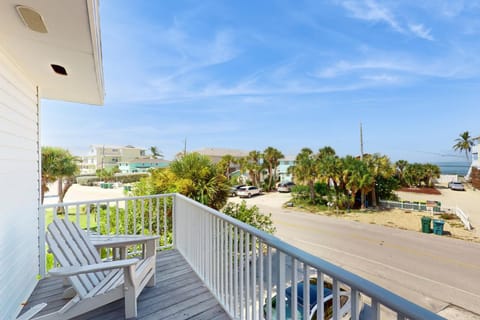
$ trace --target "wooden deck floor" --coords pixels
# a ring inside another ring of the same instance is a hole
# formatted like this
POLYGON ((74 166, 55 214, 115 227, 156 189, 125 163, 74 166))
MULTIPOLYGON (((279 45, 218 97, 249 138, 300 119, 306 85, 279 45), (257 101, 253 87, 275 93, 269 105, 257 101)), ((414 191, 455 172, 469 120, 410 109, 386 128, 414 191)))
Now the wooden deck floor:
MULTIPOLYGON (((156 287, 150 288, 145 288, 138 299, 138 319, 203 319, 207 320, 220 319, 231 319, 228 315, 196 274, 177 250, 158 252, 156 269, 157 279, 156 287)), ((47 306, 39 315, 56 311, 67 302, 62 296, 64 287, 61 279, 48 278, 39 281, 24 310, 28 310, 32 306, 38 303, 47 302, 47 306)), ((124 319, 124 300, 122 299, 85 314, 75 319, 124 319)))

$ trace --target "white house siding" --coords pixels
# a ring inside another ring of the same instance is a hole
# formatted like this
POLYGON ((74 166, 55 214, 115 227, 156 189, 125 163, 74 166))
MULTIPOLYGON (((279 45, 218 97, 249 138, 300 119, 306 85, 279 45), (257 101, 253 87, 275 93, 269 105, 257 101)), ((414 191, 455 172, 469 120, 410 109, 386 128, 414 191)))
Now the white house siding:
POLYGON ((14 319, 21 308, 21 303, 26 300, 36 284, 36 276, 39 272, 38 251, 38 219, 39 187, 38 112, 35 86, 3 53, 0 49, 0 204, 0 319, 14 319))

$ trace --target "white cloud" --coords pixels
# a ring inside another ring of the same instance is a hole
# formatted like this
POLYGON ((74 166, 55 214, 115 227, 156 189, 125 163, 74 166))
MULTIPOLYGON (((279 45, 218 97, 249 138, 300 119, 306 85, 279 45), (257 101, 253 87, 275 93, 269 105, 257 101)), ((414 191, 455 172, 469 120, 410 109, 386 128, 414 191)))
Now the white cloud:
POLYGON ((349 11, 352 16, 358 19, 369 21, 384 22, 391 26, 395 30, 399 32, 403 32, 403 30, 389 9, 377 3, 373 0, 358 1, 350 0, 342 1, 341 4, 345 9, 349 11))
POLYGON ((408 24, 410 31, 420 38, 428 40, 433 41, 434 39, 430 32, 431 31, 430 29, 426 29, 422 24, 408 24))
POLYGON ((434 39, 430 32, 432 31, 421 24, 407 23, 398 18, 392 11, 392 10, 385 5, 381 5, 374 0, 365 0, 361 1, 349 0, 342 0, 340 3, 353 17, 362 20, 376 22, 383 22, 389 25, 394 30, 403 34, 412 34, 419 38, 431 41, 434 39))

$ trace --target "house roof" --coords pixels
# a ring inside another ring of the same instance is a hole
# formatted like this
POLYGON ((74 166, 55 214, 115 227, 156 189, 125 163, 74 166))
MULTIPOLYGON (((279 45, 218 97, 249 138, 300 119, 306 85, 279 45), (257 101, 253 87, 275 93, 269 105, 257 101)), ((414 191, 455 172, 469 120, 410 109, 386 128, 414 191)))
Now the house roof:
POLYGON ((40 15, 39 19, 30 20, 21 16, 17 10, 18 0, 2 0, 0 4, 0 20, 2 24, 0 31, 0 50, 14 62, 33 83, 39 87, 40 98, 70 101, 75 102, 102 105, 104 100, 104 90, 99 17, 97 0, 44 0, 40 1, 32 0, 22 0, 21 5, 29 8, 40 15), (38 32, 27 27, 28 21, 38 22, 42 20, 47 33, 38 32), (65 68, 67 75, 61 75, 54 72, 52 64, 61 66, 65 68))
POLYGON ((89 147, 94 148, 99 148, 116 149, 132 149, 145 150, 144 148, 136 147, 129 145, 126 146, 110 145, 94 144, 89 147))
POLYGON ((296 156, 290 155, 288 155, 283 158, 279 160, 281 161, 294 161, 296 160, 296 156))
POLYGON ((135 159, 127 162, 130 164, 137 163, 148 163, 152 164, 157 163, 165 163, 167 164, 171 162, 171 161, 163 159, 142 158, 141 158, 137 159, 135 159))
POLYGON ((222 148, 204 148, 199 150, 195 150, 192 152, 196 152, 200 154, 208 156, 221 157, 226 155, 230 155, 234 157, 243 157, 248 156, 249 152, 241 150, 236 149, 222 148))

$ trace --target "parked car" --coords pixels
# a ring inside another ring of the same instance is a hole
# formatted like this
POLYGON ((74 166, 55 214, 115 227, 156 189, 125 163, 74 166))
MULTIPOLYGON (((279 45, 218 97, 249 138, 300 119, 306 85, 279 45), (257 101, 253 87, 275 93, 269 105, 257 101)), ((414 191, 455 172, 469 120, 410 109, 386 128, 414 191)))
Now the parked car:
POLYGON ((279 192, 291 192, 291 188, 296 184, 292 182, 283 182, 278 185, 277 190, 279 192))
POLYGON ((459 182, 450 182, 448 185, 451 190, 462 191, 466 190, 465 189, 463 183, 459 182))
POLYGON ((259 187, 251 186, 242 186, 244 187, 239 188, 237 192, 237 195, 240 197, 247 197, 249 198, 253 196, 261 193, 261 189, 257 188, 259 187))
POLYGON ((239 185, 235 185, 231 187, 229 191, 229 195, 235 197, 233 196, 237 196, 237 192, 240 188, 246 186, 243 184, 239 185))
MULTIPOLYGON (((297 303, 296 318, 299 320, 306 320, 317 319, 317 278, 314 277, 309 279, 309 308, 310 312, 308 316, 304 317, 303 313, 304 303, 303 295, 304 291, 304 281, 297 283, 297 303)), ((324 281, 324 319, 332 319, 333 313, 333 292, 331 283, 324 281)), ((350 292, 340 288, 340 314, 342 318, 350 312, 350 292)), ((285 319, 287 320, 292 319, 292 286, 285 289, 285 319)), ((272 312, 272 318, 276 319, 276 295, 271 298, 272 312)), ((267 318, 267 302, 263 307, 264 317, 267 318)))

